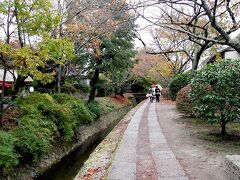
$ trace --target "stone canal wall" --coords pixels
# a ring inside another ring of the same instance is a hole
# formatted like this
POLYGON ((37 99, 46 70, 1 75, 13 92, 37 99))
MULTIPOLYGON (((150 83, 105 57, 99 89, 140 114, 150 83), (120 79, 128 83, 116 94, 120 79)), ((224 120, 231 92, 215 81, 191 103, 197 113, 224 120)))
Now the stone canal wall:
POLYGON ((65 158, 73 152, 82 153, 97 141, 98 141, 104 138, 108 132, 110 132, 113 127, 120 121, 123 116, 134 107, 130 105, 104 115, 90 125, 85 125, 78 128, 75 135, 74 139, 70 142, 68 142, 61 140, 53 145, 51 152, 47 155, 46 155, 39 161, 33 164, 29 165, 25 165, 14 170, 14 172, 9 176, 2 179, 33 179, 40 175, 49 170, 57 164, 61 162, 65 158))

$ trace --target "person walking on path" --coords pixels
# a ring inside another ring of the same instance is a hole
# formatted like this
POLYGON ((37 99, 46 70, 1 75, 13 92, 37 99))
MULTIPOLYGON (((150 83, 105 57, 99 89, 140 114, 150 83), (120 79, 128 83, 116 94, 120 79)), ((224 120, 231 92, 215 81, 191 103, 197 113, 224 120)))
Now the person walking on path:
POLYGON ((160 98, 161 92, 158 86, 157 85, 155 89, 156 97, 156 102, 160 102, 160 98))
POLYGON ((151 88, 148 90, 147 97, 149 97, 151 103, 152 101, 153 103, 154 95, 153 97, 154 92, 153 88, 151 88))

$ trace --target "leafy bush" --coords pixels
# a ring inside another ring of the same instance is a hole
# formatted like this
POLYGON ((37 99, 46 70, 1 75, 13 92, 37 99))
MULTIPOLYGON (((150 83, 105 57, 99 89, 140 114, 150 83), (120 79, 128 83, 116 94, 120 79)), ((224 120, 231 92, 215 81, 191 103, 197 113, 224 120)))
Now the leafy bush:
POLYGON ((188 85, 184 87, 177 93, 176 102, 177 108, 181 111, 185 112, 187 116, 188 115, 193 115, 192 104, 192 103, 189 97, 189 93, 191 92, 191 85, 188 85))
POLYGON ((76 89, 77 89, 83 92, 84 93, 89 93, 90 91, 90 86, 83 82, 81 82, 79 83, 74 85, 76 89))
POLYGON ((96 117, 96 115, 85 106, 84 103, 83 103, 76 102, 72 104, 72 110, 74 114, 76 120, 79 121, 80 124, 87 124, 92 122, 96 117))
POLYGON ((31 95, 24 98, 21 98, 17 99, 17 104, 21 105, 20 106, 25 104, 34 105, 40 103, 38 102, 48 103, 46 104, 53 103, 54 101, 54 100, 49 94, 43 93, 44 94, 38 93, 35 93, 31 94, 31 95))
POLYGON ((18 128, 14 129, 13 134, 17 139, 16 144, 16 148, 18 152, 22 156, 27 160, 35 161, 49 150, 53 141, 54 135, 57 130, 56 126, 53 122, 49 121, 40 115, 36 116, 37 115, 30 115, 28 116, 24 116, 20 118, 18 128))
POLYGON ((177 75, 170 81, 169 86, 170 98, 173 100, 175 100, 177 95, 178 91, 185 86, 190 83, 191 75, 190 71, 185 73, 179 74, 177 75))
POLYGON ((14 147, 14 143, 16 140, 16 138, 14 136, 7 132, 3 131, 0 130, 0 168, 7 170, 16 165, 19 163, 18 157, 20 156, 15 152, 14 147))
POLYGON ((222 60, 220 61, 209 65, 197 72, 195 77, 193 78, 192 85, 191 99, 194 103, 193 102, 194 109, 201 117, 206 119, 210 123, 219 123, 222 129, 221 132, 224 135, 226 132, 225 127, 227 123, 239 119, 240 113, 240 60, 222 60))
POLYGON ((62 94, 53 94, 52 97, 56 102, 60 104, 64 104, 72 101, 76 101, 77 99, 73 96, 71 96, 66 94, 60 93, 62 94))
POLYGON ((96 117, 98 117, 102 114, 100 113, 103 112, 103 109, 102 109, 100 104, 96 101, 91 101, 93 102, 90 102, 86 104, 89 110, 94 113, 96 117))
POLYGON ((44 117, 54 123, 57 127, 59 134, 65 138, 66 140, 70 140, 74 134, 74 131, 77 125, 77 123, 75 120, 73 116, 73 111, 72 113, 71 107, 65 104, 59 105, 60 104, 55 104, 47 105, 40 103, 37 107, 38 109, 44 117))
POLYGON ((98 98, 100 97, 96 98, 96 100, 99 104, 101 106, 102 114, 114 111, 116 109, 118 109, 125 106, 127 104, 121 103, 119 101, 118 102, 116 98, 112 97, 100 98, 102 97, 98 98))
POLYGON ((62 135, 66 140, 71 140, 74 135, 75 129, 81 124, 85 124, 90 122, 96 117, 93 113, 89 111, 87 107, 85 107, 83 102, 79 100, 72 96, 64 94, 58 94, 51 96, 48 94, 35 93, 25 98, 17 99, 17 103, 20 109, 20 114, 17 128, 13 132, 15 137, 17 137, 16 146, 17 151, 20 153, 24 160, 28 160, 35 161, 49 150, 54 139, 62 135))
POLYGON ((78 90, 74 87, 75 86, 69 83, 65 82, 65 84, 61 86, 61 92, 64 93, 73 94, 77 92, 78 90))
POLYGON ((70 140, 73 137, 76 127, 80 125, 81 124, 85 124, 90 123, 94 118, 95 120, 95 115, 89 111, 87 107, 85 107, 84 103, 81 101, 72 96, 65 94, 55 94, 51 97, 58 103, 51 106, 52 107, 42 105, 41 110, 44 116, 49 117, 57 124, 60 134, 64 136, 66 140, 70 140))

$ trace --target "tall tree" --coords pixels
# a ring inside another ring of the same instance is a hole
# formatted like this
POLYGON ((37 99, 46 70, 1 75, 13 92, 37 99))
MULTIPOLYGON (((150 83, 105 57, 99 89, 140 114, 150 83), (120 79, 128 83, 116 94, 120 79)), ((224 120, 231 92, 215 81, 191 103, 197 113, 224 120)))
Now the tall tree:
MULTIPOLYGON (((27 57, 25 59, 29 59, 28 56, 30 57, 34 56, 32 54, 33 44, 40 41, 44 38, 48 37, 52 29, 57 23, 55 22, 59 19, 57 14, 54 10, 54 4, 49 0, 33 0, 29 1, 23 0, 4 0, 2 4, 1 3, 0 14, 2 23, 0 25, 1 30, 3 30, 6 35, 0 38, 6 39, 6 44, 15 44, 15 48, 17 52, 15 58, 16 56, 27 57)), ((22 76, 21 73, 22 69, 23 71, 28 68, 23 61, 21 63, 21 69, 18 69, 18 76, 15 83, 15 93, 17 93, 19 89, 24 83, 23 83, 27 76, 22 76)), ((11 66, 9 69, 19 65, 19 64, 14 64, 13 58, 12 61, 11 66)), ((19 60, 15 61, 15 62, 19 63, 19 60)), ((35 61, 37 66, 38 61, 35 61)), ((6 68, 6 66, 3 67, 6 68)))
POLYGON ((192 60, 193 62, 193 58, 194 50, 193 43, 187 40, 186 36, 183 34, 178 32, 166 30, 162 28, 161 29, 157 29, 152 35, 154 40, 154 42, 158 50, 150 51, 146 52, 152 54, 160 54, 165 57, 163 58, 168 61, 171 66, 172 72, 175 75, 179 74, 183 72, 190 67, 189 66, 189 65, 192 60))
POLYGON ((129 31, 118 30, 113 36, 110 40, 104 41, 105 47, 104 57, 103 68, 104 73, 110 78, 114 87, 115 93, 116 94, 120 93, 122 97, 124 92, 125 91, 123 85, 126 85, 128 81, 129 72, 130 70, 133 66, 134 62, 132 58, 133 58, 135 54, 133 42, 133 33, 129 31))
MULTIPOLYGON (((80 61, 88 61, 84 63, 86 68, 86 63, 89 72, 91 75, 91 83, 90 81, 91 90, 89 98, 89 102, 90 101, 94 100, 95 96, 96 89, 99 78, 99 73, 106 71, 105 66, 108 67, 107 71, 110 72, 112 67, 110 65, 115 63, 116 68, 121 61, 125 61, 121 66, 124 70, 124 65, 127 64, 126 59, 124 56, 128 54, 128 49, 124 48, 124 46, 131 49, 126 43, 131 41, 130 36, 131 38, 132 23, 130 20, 130 16, 126 10, 127 9, 126 2, 121 0, 111 1, 102 0, 100 1, 91 1, 91 8, 89 9, 71 24, 69 24, 70 29, 72 30, 70 34, 71 36, 75 36, 76 52, 79 57, 78 59, 79 63, 84 64, 80 61), (122 52, 118 47, 122 47, 126 52, 121 59, 116 56, 120 56, 117 51, 122 52), (126 37, 119 36, 121 33, 126 35, 126 37), (85 58, 84 60, 83 55, 85 58)), ((128 55, 129 57, 132 55, 128 55)))
POLYGON ((126 32, 122 30, 120 30, 113 34, 111 38, 102 39, 101 44, 97 45, 97 49, 95 46, 95 50, 93 55, 91 59, 87 59, 90 60, 90 72, 92 72, 92 76, 90 84, 91 85, 91 89, 89 97, 89 101, 93 101, 94 100, 100 73, 103 73, 111 79, 116 82, 118 78, 119 79, 122 79, 124 76, 127 70, 132 67, 133 63, 134 52, 133 45, 132 40, 133 42, 133 36, 131 32, 126 32))

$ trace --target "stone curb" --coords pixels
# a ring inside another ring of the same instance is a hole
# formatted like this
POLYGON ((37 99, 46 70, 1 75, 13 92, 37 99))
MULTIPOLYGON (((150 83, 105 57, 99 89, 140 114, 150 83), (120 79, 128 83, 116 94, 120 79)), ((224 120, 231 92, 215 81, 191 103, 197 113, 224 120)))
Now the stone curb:
POLYGON ((226 155, 225 158, 226 158, 225 161, 226 177, 226 179, 233 180, 239 180, 240 178, 240 155, 226 155))

